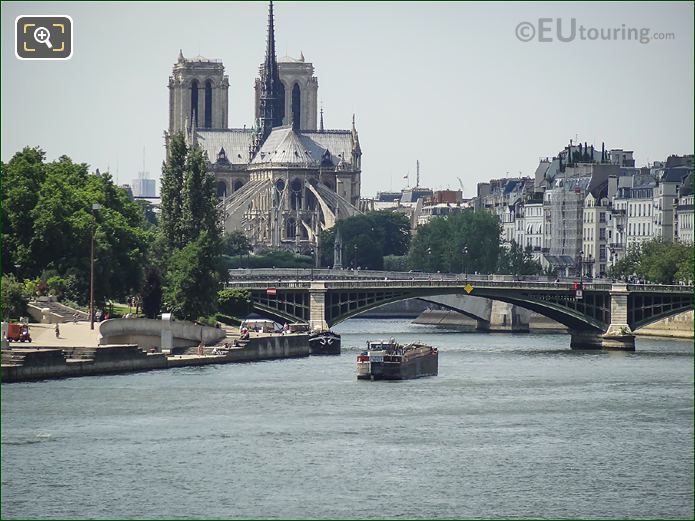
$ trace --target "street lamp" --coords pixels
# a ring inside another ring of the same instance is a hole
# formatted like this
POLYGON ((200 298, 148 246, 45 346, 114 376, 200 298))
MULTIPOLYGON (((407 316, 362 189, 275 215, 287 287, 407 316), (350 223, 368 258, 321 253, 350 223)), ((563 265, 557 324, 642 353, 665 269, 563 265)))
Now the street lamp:
POLYGON ((95 211, 100 209, 103 207, 98 203, 93 203, 92 206, 93 226, 91 238, 90 265, 90 301, 89 305, 90 321, 90 329, 94 330, 94 247, 96 227, 96 220, 95 211))
POLYGON ((314 281, 313 280, 314 264, 315 261, 314 259, 315 253, 315 249, 312 247, 310 251, 311 258, 310 275, 310 280, 314 281))
POLYGON ((462 251, 462 256, 464 267, 463 265, 464 271, 464 279, 467 280, 467 261, 468 249, 465 245, 462 251))
POLYGON ((579 252, 579 271, 580 285, 580 289, 584 288, 583 287, 583 260, 584 252, 583 250, 579 252))

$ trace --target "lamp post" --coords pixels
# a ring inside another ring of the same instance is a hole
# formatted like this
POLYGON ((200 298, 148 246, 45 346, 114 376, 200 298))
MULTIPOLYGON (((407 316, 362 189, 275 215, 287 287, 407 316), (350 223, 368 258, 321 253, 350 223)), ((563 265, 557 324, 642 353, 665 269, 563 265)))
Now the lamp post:
POLYGON ((94 247, 96 227, 96 220, 95 211, 101 209, 102 206, 98 203, 93 203, 92 206, 93 226, 91 238, 90 259, 90 300, 89 304, 90 324, 90 329, 94 330, 94 247))
POLYGON ((315 249, 312 247, 310 251, 311 257, 310 276, 310 280, 314 281, 313 280, 314 264, 315 249))
POLYGON ((462 255, 464 272, 464 279, 467 280, 467 261, 468 249, 465 245, 462 251, 462 255))
POLYGON ((583 287, 583 260, 584 252, 583 250, 579 252, 579 279, 580 289, 584 288, 583 287))

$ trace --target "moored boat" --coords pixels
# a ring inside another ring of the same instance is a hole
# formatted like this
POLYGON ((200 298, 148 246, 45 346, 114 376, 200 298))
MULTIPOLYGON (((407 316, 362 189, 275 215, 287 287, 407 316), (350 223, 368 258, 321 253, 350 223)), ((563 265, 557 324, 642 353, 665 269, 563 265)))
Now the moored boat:
POLYGON ((341 339, 340 335, 329 330, 324 331, 315 331, 310 334, 308 340, 310 348, 310 353, 313 355, 336 355, 340 354, 341 344, 341 339))
POLYGON ((367 343, 367 350, 362 352, 357 358, 357 378, 375 380, 394 380, 411 379, 426 376, 433 376, 438 374, 438 349, 418 342, 405 345, 398 344, 393 338, 389 341, 371 341, 367 343))

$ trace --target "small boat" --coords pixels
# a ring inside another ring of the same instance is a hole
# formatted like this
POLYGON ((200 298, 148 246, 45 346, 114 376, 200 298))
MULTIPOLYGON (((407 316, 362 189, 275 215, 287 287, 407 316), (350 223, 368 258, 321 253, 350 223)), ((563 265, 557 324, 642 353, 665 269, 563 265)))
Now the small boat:
POLYGON ((438 349, 418 342, 405 345, 400 345, 392 339, 388 341, 368 341, 367 350, 362 352, 357 358, 357 378, 375 380, 398 380, 409 379, 438 375, 438 349))
POLYGON ((339 355, 341 351, 341 336, 329 330, 324 331, 315 331, 310 334, 308 340, 310 348, 310 353, 313 355, 339 355))

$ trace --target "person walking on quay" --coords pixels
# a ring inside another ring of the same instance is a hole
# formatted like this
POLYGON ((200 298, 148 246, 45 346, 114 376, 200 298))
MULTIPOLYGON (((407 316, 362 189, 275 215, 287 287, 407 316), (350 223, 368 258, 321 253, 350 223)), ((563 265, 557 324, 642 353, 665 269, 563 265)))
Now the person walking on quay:
POLYGON ((59 323, 56 323, 55 326, 55 334, 56 338, 59 338, 60 336, 60 332, 59 323))

